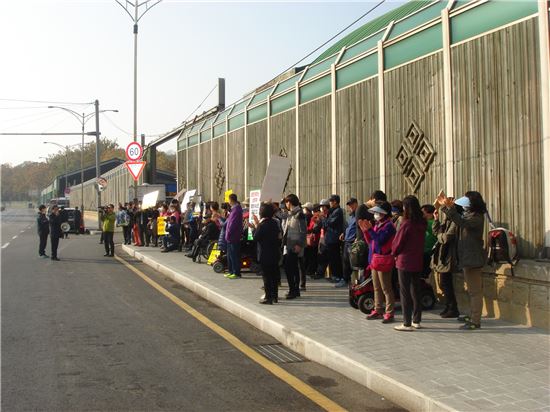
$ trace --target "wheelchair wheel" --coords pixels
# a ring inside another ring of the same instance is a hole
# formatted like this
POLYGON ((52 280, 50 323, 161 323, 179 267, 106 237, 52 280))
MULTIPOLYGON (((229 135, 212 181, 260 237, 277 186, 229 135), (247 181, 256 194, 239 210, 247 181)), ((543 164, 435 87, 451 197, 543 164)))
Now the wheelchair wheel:
POLYGON ((373 310, 375 306, 374 297, 374 293, 369 292, 364 294, 359 297, 358 302, 358 306, 361 312, 365 314, 370 314, 372 310, 373 310))
POLYGON ((225 267, 222 262, 216 261, 213 265, 213 270, 217 273, 223 273, 225 269, 225 267))

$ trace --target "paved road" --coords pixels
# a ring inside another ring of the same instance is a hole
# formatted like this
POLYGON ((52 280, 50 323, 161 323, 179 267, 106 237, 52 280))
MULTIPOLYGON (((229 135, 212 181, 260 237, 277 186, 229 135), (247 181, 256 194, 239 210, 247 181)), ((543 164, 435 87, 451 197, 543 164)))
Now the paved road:
MULTIPOLYGON (((2 339, 2 409, 7 411, 30 410, 182 410, 205 411, 219 410, 236 411, 279 410, 308 411, 322 410, 318 405, 242 353, 150 286, 128 268, 113 258, 105 258, 97 236, 72 236, 67 240, 60 240, 59 262, 38 258, 33 210, 8 210, 1 215, 2 339)), ((370 391, 320 365, 307 361, 278 365, 346 410, 399 410, 396 406, 370 391)), ((215 306, 203 300, 140 263, 123 256, 163 287, 253 348, 276 343, 273 339, 215 306)))

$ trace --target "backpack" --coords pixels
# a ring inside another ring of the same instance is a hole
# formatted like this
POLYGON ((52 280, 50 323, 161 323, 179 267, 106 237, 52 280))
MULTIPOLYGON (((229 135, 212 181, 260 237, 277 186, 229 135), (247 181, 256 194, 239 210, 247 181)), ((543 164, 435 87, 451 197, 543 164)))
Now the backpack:
POLYGON ((501 227, 495 227, 488 213, 487 214, 489 220, 490 228, 488 235, 488 264, 504 262, 509 263, 511 266, 512 275, 514 275, 513 271, 513 267, 519 260, 516 235, 508 229, 501 227))
POLYGON ((352 268, 357 269, 363 269, 367 266, 368 258, 368 248, 367 243, 363 240, 358 238, 354 241, 350 247, 349 252, 350 260, 352 268))

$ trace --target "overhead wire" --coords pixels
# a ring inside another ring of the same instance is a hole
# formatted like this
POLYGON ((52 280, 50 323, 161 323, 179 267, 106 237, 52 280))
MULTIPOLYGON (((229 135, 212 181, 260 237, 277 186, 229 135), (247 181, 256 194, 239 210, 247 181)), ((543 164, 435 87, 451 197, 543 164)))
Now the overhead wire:
POLYGON ((32 100, 16 99, 12 99, 0 98, 0 101, 21 102, 30 103, 55 104, 76 105, 90 105, 94 103, 92 102, 85 102, 87 103, 79 102, 73 102, 51 101, 32 100))

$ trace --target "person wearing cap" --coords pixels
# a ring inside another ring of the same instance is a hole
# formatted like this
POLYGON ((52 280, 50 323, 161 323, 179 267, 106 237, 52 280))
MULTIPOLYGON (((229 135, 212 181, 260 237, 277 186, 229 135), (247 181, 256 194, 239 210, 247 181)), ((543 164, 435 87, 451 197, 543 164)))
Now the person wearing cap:
POLYGON ((396 259, 396 265, 398 272, 401 302, 403 317, 403 324, 393 327, 399 331, 412 331, 421 327, 422 308, 420 298, 421 287, 420 282, 420 274, 423 268, 423 256, 425 233, 427 224, 422 213, 418 199, 414 196, 410 195, 404 198, 403 203, 404 211, 403 218, 403 222, 392 243, 392 254, 396 259))
POLYGON ((236 279, 241 278, 241 269, 240 248, 243 229, 243 211, 236 194, 233 193, 229 195, 229 202, 231 206, 231 210, 228 217, 225 230, 225 239, 227 243, 227 256, 229 273, 224 276, 230 279, 236 279))
POLYGON ((441 193, 437 199, 442 211, 446 214, 451 221, 457 224, 459 237, 457 245, 458 257, 458 265, 463 271, 470 300, 470 316, 460 317, 458 319, 465 322, 460 328, 464 330, 472 330, 479 329, 482 309, 482 269, 486 260, 483 241, 484 221, 484 215, 487 211, 485 203, 480 193, 476 191, 467 191, 465 195, 455 201, 441 193), (457 209, 457 205, 464 209, 462 214, 457 209))
POLYGON ((344 226, 344 218, 343 211, 340 206, 340 199, 339 195, 334 194, 328 199, 330 207, 327 218, 323 220, 323 228, 325 231, 325 244, 327 248, 328 257, 332 280, 337 283, 343 279, 342 269, 342 261, 340 249, 340 236, 343 232, 344 226))
POLYGON ((391 255, 392 242, 394 238, 396 231, 391 218, 391 206, 388 202, 380 201, 368 211, 374 216, 375 223, 374 226, 366 219, 360 221, 359 225, 369 245, 369 254, 368 261, 371 268, 371 274, 374 290, 375 307, 367 317, 367 320, 382 319, 382 323, 390 323, 394 321, 394 311, 395 297, 392 285, 392 270, 394 265, 394 261, 391 255), (385 309, 383 305, 385 299, 385 309))
POLYGON ((438 274, 437 279, 445 300, 445 309, 439 314, 443 318, 459 318, 459 312, 453 284, 453 274, 456 270, 457 259, 456 252, 456 247, 458 232, 458 226, 451 220, 450 220, 445 212, 439 210, 440 204, 436 202, 436 208, 434 212, 434 220, 432 230, 437 239, 431 261, 431 267, 434 272, 438 274))
POLYGON ((392 208, 391 213, 392 217, 391 217, 397 232, 399 230, 403 219, 402 217, 403 213, 403 203, 400 199, 395 199, 390 203, 392 208))
POLYGON ((344 287, 348 285, 351 280, 351 277, 353 270, 350 257, 350 248, 356 239, 357 235, 357 228, 355 212, 358 206, 358 202, 357 199, 352 197, 346 202, 347 210, 349 215, 345 231, 341 236, 341 240, 344 240, 343 253, 343 278, 334 287, 344 287))

